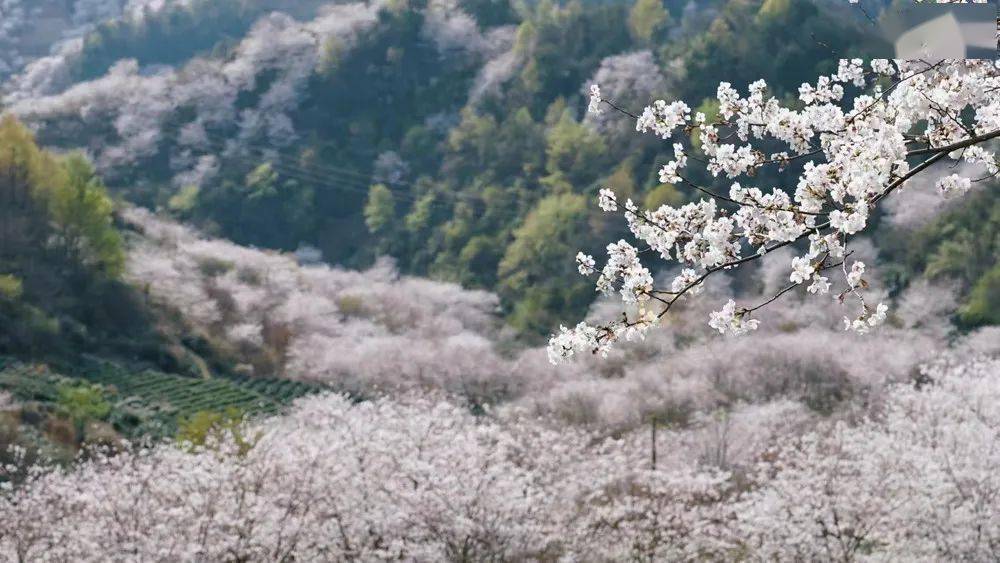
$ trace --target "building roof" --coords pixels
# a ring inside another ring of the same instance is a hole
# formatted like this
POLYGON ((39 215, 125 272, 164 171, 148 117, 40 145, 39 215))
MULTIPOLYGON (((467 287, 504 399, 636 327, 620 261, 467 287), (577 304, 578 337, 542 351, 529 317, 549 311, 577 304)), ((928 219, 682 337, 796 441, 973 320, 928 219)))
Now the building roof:
POLYGON ((927 58, 935 59, 950 58, 997 58, 997 7, 991 4, 915 4, 888 12, 883 20, 883 30, 895 47, 896 58, 906 59, 927 58))

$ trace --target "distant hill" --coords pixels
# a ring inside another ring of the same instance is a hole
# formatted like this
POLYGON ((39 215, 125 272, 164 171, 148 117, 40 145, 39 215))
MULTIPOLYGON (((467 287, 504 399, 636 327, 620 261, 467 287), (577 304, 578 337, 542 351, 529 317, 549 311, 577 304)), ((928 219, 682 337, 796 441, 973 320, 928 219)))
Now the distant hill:
POLYGON ((593 81, 633 111, 657 97, 699 102, 713 95, 721 78, 740 86, 765 77, 778 95, 793 95, 800 83, 835 69, 838 55, 862 55, 882 46, 868 23, 826 2, 759 0, 520 3, 507 0, 424 0, 359 3, 193 1, 96 27, 79 46, 30 69, 7 85, 6 105, 34 128, 45 146, 85 148, 115 193, 132 202, 166 211, 239 243, 286 250, 315 246, 330 263, 363 268, 385 253, 397 258, 403 271, 499 292, 508 321, 527 335, 545 334, 559 321, 581 315, 594 296, 584 283, 571 283, 575 250, 589 250, 622 227, 597 217, 584 202, 607 183, 645 203, 681 202, 697 196, 658 183, 653 172, 669 146, 631 134, 627 119, 583 117, 585 89, 593 81), (536 236, 548 240, 552 259, 540 260, 525 253, 536 236), (552 223, 557 205, 571 214, 552 223))

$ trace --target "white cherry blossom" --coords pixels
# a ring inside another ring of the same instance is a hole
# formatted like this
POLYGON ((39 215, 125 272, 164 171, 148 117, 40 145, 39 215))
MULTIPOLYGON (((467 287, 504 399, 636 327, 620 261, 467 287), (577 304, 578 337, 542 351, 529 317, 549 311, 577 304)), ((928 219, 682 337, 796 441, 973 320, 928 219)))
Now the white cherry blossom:
POLYGON ((587 276, 594 273, 595 259, 590 255, 585 254, 582 252, 578 252, 576 259, 578 266, 578 270, 581 275, 587 276))
MULTIPOLYGON (((690 106, 682 101, 655 100, 636 120, 636 131, 650 132, 664 140, 687 136, 704 156, 704 171, 715 180, 705 187, 690 180, 700 175, 679 172, 688 167, 689 151, 680 140, 673 141, 674 159, 659 169, 659 180, 698 191, 700 201, 645 210, 628 200, 622 212, 637 243, 617 242, 597 286, 601 292, 619 288, 625 304, 648 300, 645 316, 663 317, 679 300, 692 297, 707 277, 766 257, 784 245, 809 246, 789 266, 790 285, 773 297, 805 288, 805 294, 826 294, 835 282, 826 271, 843 265, 852 239, 867 229, 880 204, 888 197, 907 197, 908 180, 919 174, 940 175, 937 188, 948 193, 963 193, 971 186, 971 179, 940 172, 949 158, 981 166, 991 175, 1000 174, 1000 168, 991 141, 1000 136, 1000 63, 984 60, 904 61, 874 60, 868 65, 858 58, 840 61, 836 72, 800 86, 798 106, 783 106, 761 79, 749 85, 745 98, 731 83, 721 82, 717 90, 718 116, 713 122, 699 111, 692 119, 690 106), (647 249, 664 261, 677 261, 684 272, 663 289, 653 286, 651 264, 639 264, 635 248, 647 249), (758 171, 770 166, 785 170, 794 165, 799 172, 793 188, 752 185, 758 171), (716 184, 725 178, 731 182, 727 198, 716 184)), ((867 332, 884 321, 888 304, 880 303, 874 309, 865 303, 864 264, 855 261, 850 270, 841 267, 847 289, 837 301, 855 300, 863 312, 847 321, 850 329, 867 332)), ((623 320, 595 327, 596 348, 604 349, 621 334, 633 336, 655 324, 625 313, 623 320)), ((744 332, 756 326, 757 319, 743 319, 758 306, 728 305, 712 316, 711 326, 723 332, 744 332)), ((613 194, 602 189, 599 206, 606 211, 619 209, 613 194)))
POLYGON ((594 84, 590 86, 590 97, 587 111, 590 113, 599 114, 603 111, 600 105, 602 101, 599 85, 594 84))
POLYGON ((759 324, 758 320, 754 319, 747 319, 747 312, 738 309, 735 301, 730 299, 726 304, 721 311, 711 312, 709 325, 721 333, 724 334, 728 332, 734 335, 741 335, 757 329, 759 324))
POLYGON ((797 257, 792 259, 792 272, 790 276, 790 281, 796 284, 800 284, 810 279, 815 270, 808 258, 797 257))
POLYGON ((610 212, 617 211, 618 205, 616 196, 611 189, 604 188, 599 191, 599 206, 603 211, 610 212))
POLYGON ((957 173, 941 178, 937 181, 936 186, 941 193, 946 195, 963 194, 971 188, 971 179, 960 176, 957 173))

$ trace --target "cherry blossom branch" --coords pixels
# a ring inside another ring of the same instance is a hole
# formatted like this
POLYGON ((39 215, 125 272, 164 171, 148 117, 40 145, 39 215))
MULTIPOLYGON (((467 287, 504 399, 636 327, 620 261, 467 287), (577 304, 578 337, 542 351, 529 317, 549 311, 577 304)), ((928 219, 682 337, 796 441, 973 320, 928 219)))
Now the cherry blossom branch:
MULTIPOLYGON (((719 83, 719 119, 711 123, 684 103, 657 100, 636 118, 636 129, 667 140, 681 131, 693 139, 696 130, 708 173, 733 179, 752 178, 764 164, 786 164, 795 158, 806 160, 793 194, 774 188, 770 193, 734 182, 727 196, 699 184, 680 172, 690 160, 681 142, 673 142, 674 158, 658 171, 663 183, 685 183, 709 198, 677 207, 666 205, 641 212, 630 199, 625 205, 625 219, 641 250, 623 240, 608 245, 608 259, 596 284, 601 293, 621 292, 623 302, 639 306, 635 319, 624 312, 619 322, 594 327, 582 322, 573 329, 563 327, 550 339, 550 359, 557 363, 581 349, 605 354, 611 342, 638 337, 661 320, 682 297, 695 294, 710 275, 755 261, 781 248, 809 239, 808 251, 792 259, 788 285, 758 306, 738 308, 733 300, 710 315, 710 327, 738 335, 757 328, 758 321, 746 317, 807 281, 809 293, 828 293, 831 284, 821 273, 832 267, 826 263, 831 256, 846 258, 840 262, 848 289, 839 296, 855 293, 863 308, 858 318, 845 318, 845 328, 864 334, 885 320, 887 305, 868 306, 861 291, 869 286, 864 279, 865 264, 859 261, 846 268, 848 238, 865 229, 878 204, 910 179, 950 156, 986 165, 989 175, 1000 174, 995 155, 982 145, 1000 136, 1000 101, 987 92, 1000 85, 997 69, 988 61, 872 61, 869 73, 860 59, 840 60, 837 72, 798 89, 804 109, 786 108, 768 92, 763 80, 750 84, 748 97, 742 97, 729 83, 719 83), (652 273, 640 260, 640 254, 649 252, 682 265, 670 288, 654 288, 652 273), (846 84, 863 88, 872 77, 899 77, 884 91, 875 87, 874 100, 859 93, 852 106, 863 106, 858 112, 843 109, 853 104, 843 99, 846 84), (775 141, 785 143, 797 156, 788 158, 783 151, 768 159, 754 146, 775 141), (951 139, 960 129, 970 136, 947 145, 912 148, 913 144, 951 139), (721 142, 719 127, 726 127, 745 144, 740 146, 721 142), (919 156, 928 157, 910 168, 906 160, 919 156), (645 308, 651 300, 661 305, 656 312, 645 308), (973 115, 968 124, 955 116, 973 115), (737 209, 719 208, 719 204, 735 205, 737 209), (742 255, 746 248, 757 248, 752 254, 742 255), (915 123, 924 130, 914 132, 915 123)), ((938 190, 967 191, 972 181, 954 174, 937 179, 938 190)), ((600 208, 615 212, 618 207, 613 191, 601 189, 600 208)), ((594 273, 594 258, 579 253, 580 273, 594 273)), ((591 86, 591 110, 599 110, 602 100, 598 85, 591 86)), ((609 102, 617 111, 634 116, 609 102)))
POLYGON ((600 101, 606 104, 615 110, 633 119, 638 119, 638 116, 620 107, 614 103, 610 100, 604 98, 600 98, 600 101))
MULTIPOLYGON (((765 301, 753 307, 742 309, 747 314, 748 314, 760 309, 776 300, 786 293, 801 285, 800 283, 791 283, 776 293, 776 294, 765 301)), ((841 266, 846 263, 846 258, 853 254, 853 250, 845 254, 845 259, 833 264, 822 265, 816 269, 817 273, 823 271, 841 266)), ((829 258, 829 252, 820 263, 822 264, 829 258)))
POLYGON ((899 79, 893 83, 883 91, 872 102, 857 113, 852 115, 847 121, 848 124, 852 123, 858 118, 864 115, 878 103, 883 103, 888 96, 900 85, 916 76, 924 74, 938 67, 945 62, 942 60, 932 64, 924 62, 927 65, 925 69, 911 73, 911 74, 899 79))
POLYGON ((983 143, 994 138, 1000 137, 1000 128, 991 132, 967 138, 963 140, 948 145, 914 150, 907 152, 907 156, 914 156, 924 154, 938 153, 940 152, 947 153, 964 148, 983 143))
POLYGON ((765 205, 754 200, 744 201, 738 201, 714 192, 695 183, 683 176, 679 176, 682 182, 709 196, 719 200, 739 206, 750 206, 765 210, 778 210, 817 216, 826 216, 828 213, 803 211, 800 208, 765 205))

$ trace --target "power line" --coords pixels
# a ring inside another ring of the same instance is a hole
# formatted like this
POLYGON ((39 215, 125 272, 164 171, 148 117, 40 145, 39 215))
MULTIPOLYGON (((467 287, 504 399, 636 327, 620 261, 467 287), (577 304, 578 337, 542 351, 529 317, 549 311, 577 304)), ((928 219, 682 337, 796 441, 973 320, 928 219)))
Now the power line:
MULTIPOLYGON (((296 163, 289 163, 287 159, 283 161, 281 155, 269 154, 261 154, 264 160, 284 176, 312 184, 329 185, 345 190, 368 194, 371 186, 374 182, 353 176, 349 176, 338 172, 320 170, 318 171, 303 167, 296 163)), ((237 154, 229 153, 221 155, 223 158, 237 160, 254 168, 262 162, 249 156, 244 156, 237 154)), ((395 190, 394 194, 413 202, 418 200, 411 194, 395 190)), ((252 149, 263 153, 263 149, 256 149, 252 149)))
MULTIPOLYGON (((245 142, 240 148, 257 153, 283 175, 290 178, 313 184, 368 194, 372 184, 380 183, 386 186, 394 196, 413 204, 420 202, 424 198, 416 196, 410 191, 393 190, 392 186, 403 187, 416 187, 413 183, 405 181, 381 180, 377 181, 359 172, 329 165, 318 164, 312 165, 308 168, 302 166, 292 154, 251 142, 245 142)), ((445 207, 450 203, 464 202, 476 205, 485 203, 480 195, 463 192, 444 192, 438 191, 433 193, 434 199, 426 205, 445 207)), ((238 160, 252 166, 260 163, 252 157, 223 152, 222 157, 238 160)), ((220 150, 225 151, 230 140, 212 135, 209 139, 209 144, 220 150)), ((510 209, 509 217, 517 216, 516 210, 510 209)))

